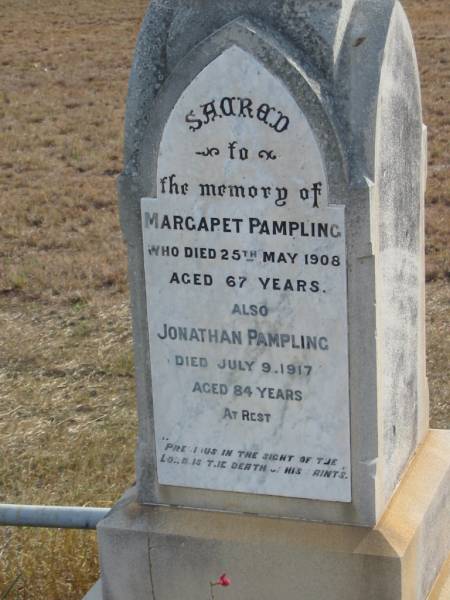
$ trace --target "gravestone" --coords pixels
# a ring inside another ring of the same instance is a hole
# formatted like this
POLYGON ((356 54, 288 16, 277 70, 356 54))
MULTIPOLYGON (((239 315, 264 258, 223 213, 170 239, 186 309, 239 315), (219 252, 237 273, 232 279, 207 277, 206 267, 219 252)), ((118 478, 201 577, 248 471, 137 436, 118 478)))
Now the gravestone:
POLYGON ((177 2, 153 0, 143 23, 130 81, 125 142, 125 168, 119 182, 121 221, 128 248, 139 420, 136 485, 98 528, 104 600, 205 597, 214 574, 228 569, 236 584, 226 592, 232 598, 297 598, 301 579, 302 598, 426 598, 449 550, 448 511, 450 462, 448 434, 428 431, 428 401, 425 371, 423 202, 426 173, 426 131, 422 123, 419 82, 411 32, 400 4, 391 0, 290 1, 270 0, 177 2))

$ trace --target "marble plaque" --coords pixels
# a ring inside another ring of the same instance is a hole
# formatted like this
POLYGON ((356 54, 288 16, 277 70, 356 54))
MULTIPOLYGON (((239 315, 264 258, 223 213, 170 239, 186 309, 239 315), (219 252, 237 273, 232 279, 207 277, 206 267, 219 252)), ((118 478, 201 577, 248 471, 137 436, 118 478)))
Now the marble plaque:
POLYGON ((344 206, 334 205, 328 195, 325 169, 318 144, 304 114, 282 82, 249 54, 233 46, 208 65, 188 86, 175 105, 163 131, 158 158, 157 198, 142 198, 142 223, 158 477, 159 484, 197 488, 346 502, 351 502, 350 434, 349 412, 345 219, 344 206))

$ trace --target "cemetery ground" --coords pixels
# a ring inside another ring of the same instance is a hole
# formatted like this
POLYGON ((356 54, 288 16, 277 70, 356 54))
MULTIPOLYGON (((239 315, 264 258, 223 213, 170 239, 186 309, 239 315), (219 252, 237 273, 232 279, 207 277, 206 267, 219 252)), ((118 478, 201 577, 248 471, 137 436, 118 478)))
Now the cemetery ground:
MULTIPOLYGON (((125 3, 112 0, 48 1, 0 0, 0 29, 3 43, 0 59, 0 215, 0 502, 18 503, 110 506, 133 481, 136 419, 125 250, 118 222, 115 180, 121 169, 124 109, 128 75, 137 32, 147 4, 144 0, 125 3)), ((412 24, 421 72, 425 121, 429 129, 429 173, 426 204, 427 345, 432 427, 447 428, 450 422, 448 367, 450 352, 450 251, 448 245, 450 222, 450 167, 448 145, 450 130, 450 19, 447 0, 408 0, 404 4, 412 24)), ((0 532, 0 598, 64 600, 80 599, 98 576, 95 532, 4 528, 0 532)))

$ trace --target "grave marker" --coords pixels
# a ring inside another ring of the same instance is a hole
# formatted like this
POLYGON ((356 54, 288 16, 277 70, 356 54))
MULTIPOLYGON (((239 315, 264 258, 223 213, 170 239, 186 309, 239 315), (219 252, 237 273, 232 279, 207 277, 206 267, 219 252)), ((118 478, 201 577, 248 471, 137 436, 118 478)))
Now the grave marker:
POLYGON ((181 3, 153 0, 138 41, 128 98, 124 171, 120 181, 121 220, 128 247, 140 426, 137 457, 137 486, 99 528, 104 600, 201 597, 213 572, 233 569, 239 584, 234 597, 298 598, 297 575, 301 574, 303 598, 425 598, 448 552, 445 497, 449 486, 449 435, 429 432, 424 339, 423 202, 426 163, 426 131, 422 124, 419 83, 411 32, 400 4, 394 1, 250 1, 181 3), (406 526, 408 533, 401 548, 398 543, 406 526), (421 445, 412 468, 407 467, 421 445), (409 499, 417 498, 412 512, 409 499))

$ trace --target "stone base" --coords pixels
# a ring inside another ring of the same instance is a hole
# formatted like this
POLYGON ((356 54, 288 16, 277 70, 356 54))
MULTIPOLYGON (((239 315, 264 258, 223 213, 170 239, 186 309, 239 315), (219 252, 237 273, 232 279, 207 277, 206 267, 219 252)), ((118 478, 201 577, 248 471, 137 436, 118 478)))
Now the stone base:
MULTIPOLYGON (((450 431, 431 431, 379 523, 374 529, 171 507, 139 505, 135 499, 134 490, 130 490, 98 527, 103 593, 103 600, 208 600, 209 582, 225 572, 232 578, 232 585, 227 588, 215 588, 215 600, 274 600, 380 600, 426 600, 450 550, 450 431)), ((446 585, 444 576, 441 590, 446 585)))
POLYGON ((84 597, 83 600, 102 600, 102 585, 101 580, 99 580, 84 597))
POLYGON ((438 577, 430 595, 428 600, 450 600, 450 556, 449 556, 438 577))

